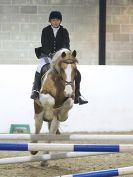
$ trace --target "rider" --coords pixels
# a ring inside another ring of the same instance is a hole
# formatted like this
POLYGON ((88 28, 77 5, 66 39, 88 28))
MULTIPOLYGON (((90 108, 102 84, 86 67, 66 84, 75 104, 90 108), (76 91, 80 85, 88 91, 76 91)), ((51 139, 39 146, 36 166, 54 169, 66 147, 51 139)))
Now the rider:
MULTIPOLYGON (((31 98, 33 99, 37 99, 39 96, 39 92, 41 85, 41 70, 44 65, 44 70, 48 70, 49 66, 49 63, 51 63, 52 57, 56 51, 61 50, 59 49, 65 48, 69 49, 70 48, 70 44, 69 34, 67 30, 67 29, 60 25, 62 20, 62 14, 58 11, 52 11, 49 16, 49 19, 50 25, 49 25, 42 30, 41 41, 42 47, 36 48, 35 49, 36 56, 40 59, 40 62, 37 68, 35 75, 35 79, 33 85, 31 98)), ((80 90, 80 86, 81 76, 79 71, 77 69, 77 75, 75 79, 75 88, 76 86, 75 93, 75 98, 74 103, 76 104, 78 103, 81 104, 79 105, 88 103, 88 101, 87 101, 82 98, 81 97, 80 90)))

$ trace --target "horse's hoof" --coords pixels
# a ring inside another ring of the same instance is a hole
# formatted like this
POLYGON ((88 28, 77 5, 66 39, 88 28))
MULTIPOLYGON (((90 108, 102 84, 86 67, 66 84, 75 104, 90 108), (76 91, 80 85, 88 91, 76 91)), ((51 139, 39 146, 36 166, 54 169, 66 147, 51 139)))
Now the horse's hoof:
POLYGON ((43 167, 44 167, 48 166, 48 162, 46 161, 41 161, 40 165, 43 167))
POLYGON ((30 153, 33 155, 35 155, 39 152, 37 151, 30 151, 30 153))

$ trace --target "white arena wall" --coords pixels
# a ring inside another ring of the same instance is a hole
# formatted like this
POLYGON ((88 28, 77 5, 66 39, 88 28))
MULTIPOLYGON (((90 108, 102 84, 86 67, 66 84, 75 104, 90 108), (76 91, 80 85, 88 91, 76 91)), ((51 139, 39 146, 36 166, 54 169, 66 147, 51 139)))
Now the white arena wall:
MULTIPOLYGON (((81 90, 82 94, 89 102, 88 104, 80 106, 75 104, 70 113, 67 122, 61 123, 60 127, 62 132, 79 132, 83 131, 92 132, 100 132, 107 131, 105 132, 115 131, 129 131, 133 130, 133 66, 113 66, 83 65, 79 65, 78 68, 81 71, 82 75, 81 90)), ((37 66, 35 65, 0 65, 0 123, 0 133, 9 133, 10 125, 13 124, 29 124, 32 134, 34 131, 33 104, 33 102, 30 98, 32 84, 35 71, 37 66)), ((45 122, 41 132, 48 132, 45 122)))

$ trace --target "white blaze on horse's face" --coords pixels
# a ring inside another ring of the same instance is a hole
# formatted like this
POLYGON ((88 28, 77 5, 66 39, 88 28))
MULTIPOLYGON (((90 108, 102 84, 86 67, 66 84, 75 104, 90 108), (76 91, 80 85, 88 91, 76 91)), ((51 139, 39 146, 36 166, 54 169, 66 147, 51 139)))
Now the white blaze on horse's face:
POLYGON ((68 64, 65 70, 64 69, 66 76, 66 83, 64 93, 66 97, 71 97, 73 93, 72 85, 71 84, 67 84, 67 83, 71 83, 72 79, 71 77, 72 73, 71 75, 72 71, 72 69, 71 64, 68 64))

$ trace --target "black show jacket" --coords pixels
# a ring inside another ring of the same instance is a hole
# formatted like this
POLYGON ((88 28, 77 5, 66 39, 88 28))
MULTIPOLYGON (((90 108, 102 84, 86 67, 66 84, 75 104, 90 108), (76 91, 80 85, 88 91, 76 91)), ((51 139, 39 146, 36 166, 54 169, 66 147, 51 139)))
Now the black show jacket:
POLYGON ((43 28, 41 37, 42 49, 43 53, 47 55, 49 55, 51 53, 53 54, 54 53, 62 48, 67 48, 68 50, 70 46, 69 43, 70 43, 69 34, 67 30, 68 29, 66 29, 62 26, 60 26, 59 31, 58 29, 57 34, 55 38, 54 35, 53 30, 50 24, 49 26, 48 26, 44 28, 43 28))

